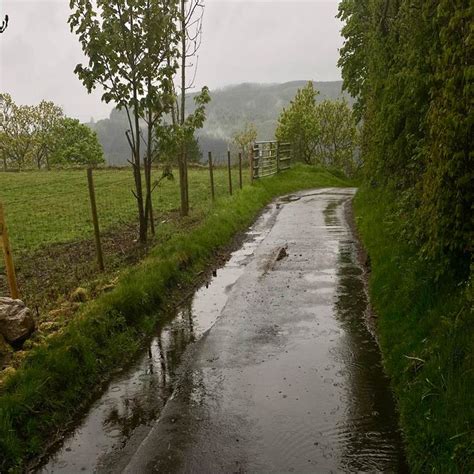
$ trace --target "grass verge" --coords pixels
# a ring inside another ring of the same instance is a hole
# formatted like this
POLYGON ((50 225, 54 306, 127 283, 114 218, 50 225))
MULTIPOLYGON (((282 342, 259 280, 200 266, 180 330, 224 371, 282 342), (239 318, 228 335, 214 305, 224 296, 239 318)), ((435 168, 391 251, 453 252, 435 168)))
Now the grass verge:
POLYGON ((71 420, 82 406, 95 385, 106 378, 113 369, 129 360, 139 347, 144 335, 151 332, 160 319, 160 307, 164 306, 171 288, 191 282, 194 276, 211 263, 216 250, 228 244, 234 235, 249 226, 261 209, 275 197, 302 189, 326 186, 344 186, 348 183, 328 172, 303 166, 298 166, 289 171, 246 187, 231 197, 220 198, 207 212, 202 214, 201 221, 190 230, 180 229, 162 245, 155 248, 141 264, 124 273, 115 289, 86 305, 76 318, 59 333, 47 339, 45 343, 32 350, 20 369, 9 378, 0 390, 0 472, 20 470, 26 461, 40 452, 50 434, 71 420))
POLYGON ((382 190, 361 188, 354 201, 357 226, 371 261, 370 292, 372 303, 378 315, 378 332, 385 364, 395 395, 398 400, 408 459, 413 472, 433 472, 437 473, 474 472, 474 369, 473 352, 474 344, 473 291, 467 282, 459 283, 450 275, 436 282, 428 262, 417 259, 416 251, 400 238, 402 223, 392 207, 397 198, 382 190))

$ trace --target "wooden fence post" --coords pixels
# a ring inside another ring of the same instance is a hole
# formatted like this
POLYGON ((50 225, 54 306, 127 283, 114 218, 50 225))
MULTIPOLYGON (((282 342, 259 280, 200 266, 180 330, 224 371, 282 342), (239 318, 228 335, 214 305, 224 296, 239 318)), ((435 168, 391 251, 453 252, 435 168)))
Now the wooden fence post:
POLYGON ((240 153, 238 154, 239 162, 239 181, 240 189, 244 188, 243 187, 242 174, 242 154, 240 153))
POLYGON ((101 242, 99 225, 94 187, 93 180, 92 168, 90 166, 87 170, 87 175, 92 217, 93 221, 95 239, 97 256, 98 265, 100 271, 104 271, 104 263, 101 242))
POLYGON ((230 151, 227 152, 228 156, 228 168, 229 186, 229 192, 232 197, 233 192, 232 191, 232 184, 231 165, 231 155, 230 151))
POLYGON ((253 184, 254 178, 254 145, 252 144, 249 149, 249 156, 250 176, 250 183, 253 184))
POLYGON ((212 153, 210 152, 208 152, 208 160, 210 176, 211 192, 212 201, 216 200, 215 199, 214 179, 213 174, 213 170, 212 153))
POLYGON ((155 229, 154 216, 152 200, 152 196, 150 194, 149 209, 150 228, 151 235, 154 236, 155 236, 155 229))
POLYGON ((276 143, 276 153, 277 169, 277 173, 281 172, 280 171, 280 148, 278 140, 276 143))
POLYGON ((9 286, 11 298, 14 299, 19 299, 19 292, 16 277, 15 269, 9 239, 5 218, 4 213, 3 205, 0 201, 0 234, 1 240, 0 242, 3 249, 6 270, 7 278, 9 286))

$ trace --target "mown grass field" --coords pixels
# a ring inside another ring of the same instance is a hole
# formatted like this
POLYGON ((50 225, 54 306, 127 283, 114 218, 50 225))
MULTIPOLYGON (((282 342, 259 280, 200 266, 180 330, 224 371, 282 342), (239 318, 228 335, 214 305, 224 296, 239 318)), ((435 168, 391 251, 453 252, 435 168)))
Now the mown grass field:
MULTIPOLYGON (((43 247, 53 244, 89 239, 93 236, 89 197, 85 170, 54 170, 46 172, 30 171, 18 173, 0 173, 0 199, 4 204, 12 247, 15 254, 29 253, 43 247)), ((128 167, 124 169, 99 169, 94 171, 94 180, 101 231, 106 232, 112 228, 135 222, 137 212, 135 199, 131 191, 134 187, 132 172, 128 167)), ((207 169, 194 169, 189 170, 190 200, 193 214, 197 214, 209 208, 211 201, 209 173, 207 169)), ((158 218, 161 214, 179 209, 179 187, 177 171, 174 180, 163 180, 153 194, 154 209, 158 218)), ((214 177, 217 197, 228 193, 228 182, 227 171, 223 168, 217 168, 214 173, 214 177)), ((238 170, 233 169, 234 188, 238 188, 238 170)), ((161 175, 160 170, 154 170, 153 179, 159 179, 161 175)), ((248 169, 243 174, 248 181, 248 169)))

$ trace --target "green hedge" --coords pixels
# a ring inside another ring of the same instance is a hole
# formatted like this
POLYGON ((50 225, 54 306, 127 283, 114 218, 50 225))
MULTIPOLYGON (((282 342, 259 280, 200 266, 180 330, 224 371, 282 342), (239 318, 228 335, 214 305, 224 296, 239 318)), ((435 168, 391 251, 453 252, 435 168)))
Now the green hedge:
POLYGON ((421 259, 413 246, 405 243, 402 234, 404 226, 403 217, 394 210, 395 196, 379 189, 363 188, 356 194, 355 205, 357 224, 371 261, 370 296, 378 316, 378 329, 385 365, 400 407, 402 428, 405 438, 409 462, 413 472, 433 472, 437 473, 474 472, 474 363, 473 358, 474 338, 473 289, 469 282, 460 282, 447 273, 437 280, 428 260, 421 259))

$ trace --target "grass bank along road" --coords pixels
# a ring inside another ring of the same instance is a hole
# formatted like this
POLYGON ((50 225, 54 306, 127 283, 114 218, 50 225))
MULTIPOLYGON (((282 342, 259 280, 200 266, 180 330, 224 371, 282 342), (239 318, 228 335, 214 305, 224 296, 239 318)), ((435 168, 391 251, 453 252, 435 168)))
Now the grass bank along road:
POLYGON ((116 369, 129 361, 137 352, 145 337, 166 320, 169 291, 178 288, 194 285, 204 270, 211 268, 215 265, 216 252, 228 246, 234 236, 249 227, 262 208, 276 197, 303 189, 325 186, 345 186, 348 182, 327 171, 313 167, 296 166, 291 170, 249 186, 229 197, 220 196, 213 205, 193 216, 193 226, 173 226, 165 239, 160 241, 140 264, 122 272, 116 286, 110 291, 83 305, 61 330, 46 337, 22 356, 18 370, 4 378, 0 387, 0 472, 7 471, 11 468, 21 469, 32 457, 41 453, 45 445, 51 442, 52 433, 56 435, 82 411, 96 393, 93 388, 107 380, 116 369))
MULTIPOLYGON (((195 344, 188 347, 176 377, 176 367, 169 374, 167 350, 194 338, 185 336, 203 321, 193 310, 188 316, 197 320, 183 319, 181 329, 167 332, 164 349, 159 344, 154 357, 134 370, 129 379, 137 381, 146 376, 146 382, 160 398, 168 390, 171 376, 174 396, 169 398, 152 428, 144 420, 139 429, 124 421, 128 410, 130 419, 150 411, 149 406, 156 404, 151 391, 145 389, 146 400, 127 397, 132 384, 114 383, 96 413, 101 419, 89 417, 45 468, 44 472, 75 472, 80 470, 106 472, 302 472, 381 471, 402 472, 406 469, 398 426, 398 420, 376 342, 367 328, 364 316, 367 304, 363 275, 356 259, 356 243, 345 218, 344 210, 355 192, 351 189, 324 189, 303 193, 278 201, 264 220, 248 232, 255 242, 244 247, 210 285, 225 288, 227 302, 218 301, 219 315, 213 326, 195 344)), ((215 303, 208 296, 207 311, 211 313, 215 303)), ((199 307, 200 296, 194 302, 194 310, 199 307)))
POLYGON ((461 473, 474 472, 474 339, 473 286, 454 278, 449 271, 437 279, 434 262, 421 258, 416 247, 406 240, 407 216, 400 214, 397 204, 398 192, 366 186, 358 191, 354 204, 359 230, 365 247, 371 258, 371 301, 378 315, 378 333, 386 368, 399 404, 401 421, 407 446, 407 456, 413 472, 461 473))

